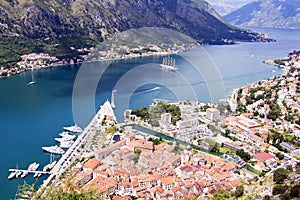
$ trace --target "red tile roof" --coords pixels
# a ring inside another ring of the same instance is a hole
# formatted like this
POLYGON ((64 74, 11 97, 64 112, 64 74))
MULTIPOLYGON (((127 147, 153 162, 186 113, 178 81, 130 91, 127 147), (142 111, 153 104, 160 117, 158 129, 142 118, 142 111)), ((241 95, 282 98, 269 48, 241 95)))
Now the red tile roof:
POLYGON ((101 165, 101 161, 95 158, 93 158, 89 160, 83 165, 83 168, 92 169, 92 170, 95 169, 100 165, 101 165))
POLYGON ((115 196, 114 195, 113 200, 130 200, 132 199, 128 196, 115 196))
POLYGON ((160 179, 163 185, 166 185, 175 183, 174 179, 172 178, 174 177, 168 176, 160 179))
POLYGON ((263 162, 272 158, 274 158, 274 156, 268 153, 261 153, 263 154, 259 154, 255 155, 255 158, 263 162))

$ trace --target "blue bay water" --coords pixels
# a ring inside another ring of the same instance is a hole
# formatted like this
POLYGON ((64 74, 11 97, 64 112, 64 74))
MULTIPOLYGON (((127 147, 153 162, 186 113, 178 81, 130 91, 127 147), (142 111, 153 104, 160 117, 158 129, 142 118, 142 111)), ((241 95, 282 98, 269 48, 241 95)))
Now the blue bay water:
MULTIPOLYGON (((210 102, 208 87, 204 81, 205 77, 200 77, 195 71, 194 67, 183 57, 179 55, 174 55, 180 76, 175 73, 160 70, 161 56, 154 56, 115 61, 110 64, 101 77, 97 77, 100 70, 106 64, 99 62, 93 62, 82 65, 87 71, 89 75, 83 82, 88 83, 80 86, 80 95, 72 98, 74 82, 81 66, 64 66, 44 69, 33 72, 38 83, 32 87, 25 84, 31 80, 31 73, 25 73, 0 80, 0 134, 1 138, 0 143, 0 199, 13 199, 18 186, 24 182, 41 184, 43 177, 37 181, 30 174, 24 179, 7 180, 8 168, 26 168, 32 162, 38 162, 43 166, 49 162, 49 155, 43 152, 41 147, 56 144, 54 139, 62 131, 62 127, 77 123, 83 127, 87 124, 100 105, 111 98, 111 92, 114 88, 118 90, 115 94, 116 99, 123 96, 132 96, 127 102, 121 100, 117 102, 116 114, 119 121, 122 121, 122 112, 128 108, 137 108, 151 104, 154 99, 167 99, 173 101, 178 97, 190 97, 189 89, 194 90, 197 100, 206 102, 210 102), (80 121, 74 121, 74 100, 80 103, 80 121), (98 79, 100 78, 94 93, 89 91, 98 79)), ((289 52, 295 49, 300 49, 300 30, 272 29, 256 29, 256 31, 265 32, 271 37, 277 39, 277 43, 246 43, 230 46, 206 46, 186 53, 187 57, 196 59, 202 67, 212 66, 218 70, 223 81, 226 96, 232 89, 246 84, 280 74, 281 70, 276 67, 263 64, 262 61, 268 59, 282 58, 289 52), (207 57, 202 59, 199 52, 205 52, 211 62, 207 65, 207 57)))

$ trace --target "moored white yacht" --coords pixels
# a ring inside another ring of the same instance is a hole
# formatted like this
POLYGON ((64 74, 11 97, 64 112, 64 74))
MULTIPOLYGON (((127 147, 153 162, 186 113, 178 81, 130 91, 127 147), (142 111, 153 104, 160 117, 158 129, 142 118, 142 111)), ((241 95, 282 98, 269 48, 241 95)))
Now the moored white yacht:
POLYGON ((33 177, 35 178, 38 177, 39 177, 43 174, 39 173, 35 173, 33 177))
POLYGON ((23 178, 28 175, 28 172, 23 172, 23 175, 22 173, 21 178, 23 178))
POLYGON ((55 139, 57 142, 68 141, 75 139, 77 137, 74 135, 66 135, 64 136, 60 137, 62 138, 55 138, 55 139))
POLYGON ((12 171, 8 177, 8 179, 10 179, 14 178, 17 173, 17 171, 13 171, 13 173, 12 171))
POLYGON ((22 171, 16 171, 17 173, 16 174, 16 178, 18 178, 21 174, 22 176, 22 171))
POLYGON ((70 148, 71 146, 74 142, 73 140, 68 140, 70 141, 61 141, 60 144, 60 148, 70 148))
POLYGON ((31 169, 31 171, 33 171, 37 170, 40 165, 40 164, 35 162, 34 164, 33 162, 33 165, 31 169))
POLYGON ((44 151, 55 154, 60 154, 61 155, 65 153, 65 151, 56 145, 55 146, 43 147, 42 148, 44 151))
POLYGON ((43 171, 47 171, 52 169, 55 165, 57 162, 58 161, 53 161, 53 162, 48 164, 43 167, 43 171))
POLYGON ((64 127, 63 126, 64 130, 76 133, 81 133, 83 131, 79 126, 75 124, 74 126, 64 127))
POLYGON ((52 161, 54 162, 50 163, 49 169, 51 169, 56 165, 57 161, 52 161))
POLYGON ((63 137, 69 135, 68 132, 69 131, 64 131, 61 133, 59 133, 59 136, 63 137))

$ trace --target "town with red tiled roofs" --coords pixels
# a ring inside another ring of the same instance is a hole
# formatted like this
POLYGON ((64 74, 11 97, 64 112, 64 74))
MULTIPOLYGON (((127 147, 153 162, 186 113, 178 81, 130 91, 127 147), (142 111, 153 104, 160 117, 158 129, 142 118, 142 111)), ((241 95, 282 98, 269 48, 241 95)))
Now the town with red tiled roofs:
POLYGON ((65 191, 93 191, 104 199, 210 199, 224 191, 238 198, 240 194, 246 199, 255 194, 262 198, 275 195, 279 186, 272 181, 273 174, 282 169, 290 172, 289 176, 294 180, 288 184, 300 182, 300 176, 296 176, 300 166, 300 51, 294 51, 289 54, 287 58, 276 61, 284 71, 283 75, 254 83, 237 89, 233 91, 229 100, 222 100, 217 104, 208 104, 190 101, 170 103, 162 100, 152 104, 149 109, 145 107, 134 110, 128 110, 124 112, 125 122, 118 124, 115 119, 111 105, 108 101, 101 108, 102 114, 96 117, 96 123, 91 127, 99 129, 89 143, 88 150, 67 169, 57 183, 65 191))

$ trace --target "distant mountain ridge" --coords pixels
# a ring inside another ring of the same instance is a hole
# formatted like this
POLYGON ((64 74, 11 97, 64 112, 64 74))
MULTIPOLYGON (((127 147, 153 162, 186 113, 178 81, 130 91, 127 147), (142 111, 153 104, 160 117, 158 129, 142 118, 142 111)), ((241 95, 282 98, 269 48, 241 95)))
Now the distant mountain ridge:
POLYGON ((254 1, 254 0, 219 0, 205 0, 210 3, 217 12, 222 16, 224 16, 240 8, 245 5, 254 1))
POLYGON ((235 25, 245 27, 259 27, 282 28, 291 28, 300 29, 300 0, 259 0, 246 5, 239 9, 225 16, 224 17, 226 21, 235 25))
POLYGON ((229 41, 258 41, 262 39, 258 34, 240 29, 236 27, 228 25, 208 3, 203 0, 46 0, 0 0, 0 47, 6 47, 0 49, 0 64, 6 62, 14 62, 20 54, 32 52, 38 52, 43 51, 63 57, 73 56, 74 51, 70 51, 70 47, 78 48, 101 41, 110 35, 131 29, 143 27, 161 27, 179 31, 195 39, 200 43, 205 44, 224 44, 229 41), (1 60, 1 58, 10 58, 13 57, 13 60, 1 60))

